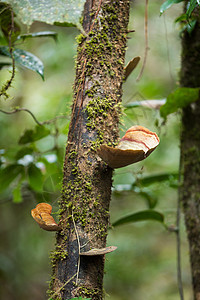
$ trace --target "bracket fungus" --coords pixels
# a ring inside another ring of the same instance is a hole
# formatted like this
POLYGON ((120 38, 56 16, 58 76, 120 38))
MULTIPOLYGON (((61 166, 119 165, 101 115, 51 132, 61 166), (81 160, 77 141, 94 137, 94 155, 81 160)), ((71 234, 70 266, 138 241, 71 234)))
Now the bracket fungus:
POLYGON ((98 249, 99 248, 94 248, 90 250, 85 252, 81 252, 80 255, 85 256, 89 256, 104 255, 111 252, 115 251, 118 248, 115 246, 109 246, 104 248, 98 249))
POLYGON ((150 155, 155 149, 159 143, 159 139, 156 133, 149 130, 141 126, 133 126, 128 129, 126 133, 122 138, 119 143, 115 148, 105 145, 106 144, 101 145, 99 149, 97 149, 97 153, 102 159, 105 162, 112 168, 117 168, 124 167, 131 164, 138 162, 144 159, 150 155))
POLYGON ((60 230, 60 228, 51 215, 52 207, 50 204, 46 203, 39 203, 36 207, 36 208, 31 210, 31 214, 34 219, 38 224, 41 228, 47 231, 56 231, 60 230))

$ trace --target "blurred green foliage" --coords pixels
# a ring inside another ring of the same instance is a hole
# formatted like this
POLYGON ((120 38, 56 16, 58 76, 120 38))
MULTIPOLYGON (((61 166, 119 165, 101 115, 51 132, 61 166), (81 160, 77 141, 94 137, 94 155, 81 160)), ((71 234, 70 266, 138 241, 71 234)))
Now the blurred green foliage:
MULTIPOLYGON (((60 195, 63 160, 70 118, 73 93, 73 85, 75 73, 76 37, 78 30, 74 28, 62 28, 35 22, 30 28, 30 32, 52 31, 58 33, 58 43, 47 37, 21 40, 17 41, 17 46, 32 53, 42 61, 45 67, 44 71, 45 81, 32 71, 18 67, 12 86, 9 90, 9 99, 1 99, 0 110, 11 111, 21 106, 31 111, 41 125, 35 123, 31 115, 24 111, 19 111, 13 114, 7 115, 0 112, 1 129, 0 134, 0 163, 1 167, 0 187, 1 191, 0 214, 1 221, 0 236, 0 299, 15 300, 39 300, 46 299, 45 293, 50 276, 49 255, 54 246, 54 234, 41 230, 31 217, 30 210, 39 202, 48 202, 52 205, 55 219, 60 195)), ((165 124, 158 110, 142 107, 124 109, 120 127, 121 137, 131 125, 139 124, 157 132, 160 138, 160 146, 144 161, 115 171, 111 207, 111 223, 136 212, 153 208, 164 215, 166 225, 172 228, 176 221, 177 179, 179 163, 179 148, 180 118, 179 113, 169 115, 165 124)), ((176 278, 176 247, 175 234, 166 230, 159 222, 145 221, 116 227, 109 231, 108 244, 117 246, 118 250, 106 256, 105 295, 106 300, 144 300, 174 300, 178 298, 178 292, 176 278)), ((148 23, 149 39, 149 50, 144 73, 140 81, 136 80, 141 68, 145 50, 144 29, 144 2, 134 1, 132 5, 129 27, 135 33, 129 33, 129 37, 126 58, 127 62, 137 56, 141 56, 141 60, 136 68, 124 84, 123 104, 141 100, 166 98, 178 85, 178 73, 180 66, 180 52, 179 27, 174 25, 174 19, 181 14, 183 4, 176 4, 160 17, 160 1, 152 1, 149 5, 149 19, 148 23)), ((183 268, 183 277, 186 299, 191 298, 190 276, 187 245, 184 227, 181 223, 183 268)), ((11 69, 3 68, 0 73, 0 82, 5 83, 10 76, 11 69)), ((20 24, 22 34, 27 32, 27 28, 20 24)), ((10 59, 2 57, 4 64, 10 63, 10 59)), ((1 34, 0 40, 5 43, 1 34)))
POLYGON ((35 21, 44 22, 48 24, 66 24, 63 26, 70 26, 74 24, 78 27, 81 27, 80 20, 81 15, 85 4, 85 0, 70 0, 66 1, 60 0, 47 0, 38 2, 36 1, 31 2, 27 0, 1 0, 4 2, 9 3, 12 7, 15 13, 23 24, 30 26, 35 21))
POLYGON ((199 88, 190 88, 183 87, 176 89, 176 90, 168 95, 166 103, 160 108, 160 113, 162 117, 166 119, 167 116, 172 113, 177 111, 179 108, 183 108, 190 104, 191 103, 197 101, 199 97, 199 88))

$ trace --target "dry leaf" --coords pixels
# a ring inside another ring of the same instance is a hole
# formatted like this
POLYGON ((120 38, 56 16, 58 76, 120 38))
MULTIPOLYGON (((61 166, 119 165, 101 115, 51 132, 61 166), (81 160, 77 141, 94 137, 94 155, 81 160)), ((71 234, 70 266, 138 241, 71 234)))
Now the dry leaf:
POLYGON ((139 56, 134 58, 130 61, 129 61, 125 68, 124 82, 125 81, 126 81, 128 77, 136 67, 138 64, 140 60, 140 57, 139 56))

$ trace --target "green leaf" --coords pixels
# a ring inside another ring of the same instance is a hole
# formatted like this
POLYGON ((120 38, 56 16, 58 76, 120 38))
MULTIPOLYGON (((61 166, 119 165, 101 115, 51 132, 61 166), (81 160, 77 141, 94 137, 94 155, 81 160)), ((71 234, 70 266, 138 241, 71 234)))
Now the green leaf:
MULTIPOLYGON (((44 81, 44 68, 43 64, 40 59, 31 53, 30 52, 15 48, 13 52, 13 56, 15 60, 15 62, 26 68, 36 72, 41 76, 44 81)), ((0 46, 0 55, 5 55, 3 56, 11 57, 10 50, 9 52, 9 47, 5 46, 0 46)))
POLYGON ((162 174, 158 174, 146 176, 139 178, 131 184, 119 184, 114 187, 113 190, 115 192, 133 191, 137 192, 138 191, 134 189, 137 187, 144 187, 148 186, 152 184, 159 183, 165 181, 169 181, 170 183, 176 181, 177 181, 179 175, 177 174, 179 173, 160 173, 162 174))
POLYGON ((181 24, 180 37, 184 31, 187 30, 188 33, 191 34, 195 27, 197 20, 194 16, 190 16, 190 17, 186 14, 182 14, 182 15, 178 17, 175 21, 175 23, 179 23, 178 22, 181 24))
POLYGON ((30 129, 26 130, 25 131, 22 136, 21 136, 19 140, 19 144, 23 144, 30 143, 34 141, 33 137, 34 135, 34 130, 31 129, 29 130, 30 129))
POLYGON ((21 181, 12 191, 13 198, 13 202, 16 203, 20 203, 22 202, 21 187, 21 181))
POLYGON ((19 140, 19 144, 25 144, 34 142, 43 138, 49 135, 50 134, 50 130, 43 126, 41 126, 37 125, 34 130, 30 129, 26 130, 20 138, 19 140))
POLYGON ((186 14, 188 18, 192 15, 191 14, 195 8, 197 4, 197 0, 190 0, 189 2, 189 6, 187 10, 186 14))
POLYGON ((186 29, 189 34, 191 34, 194 29, 197 22, 197 20, 195 19, 190 21, 184 26, 184 27, 182 31, 184 31, 186 29))
MULTIPOLYGON (((124 191, 129 192, 133 192, 138 194, 139 195, 140 195, 147 200, 148 206, 151 210, 152 209, 156 206, 157 202, 157 198, 149 189, 145 188, 141 188, 137 186, 137 182, 136 184, 121 184, 117 185, 113 188, 113 192, 118 193, 122 192, 123 193, 124 191)), ((140 183, 139 184, 140 186, 140 183)))
POLYGON ((176 112, 179 108, 183 108, 190 104, 191 103, 197 101, 199 97, 199 88, 191 88, 183 87, 175 90, 175 91, 168 95, 167 100, 167 101, 160 109, 160 113, 163 118, 166 119, 167 115, 172 114, 170 113, 176 112))
POLYGON ((166 173, 162 174, 158 174, 154 175, 146 176, 138 180, 138 182, 134 182, 132 186, 137 186, 139 184, 141 186, 148 186, 152 184, 161 182, 166 181, 173 181, 178 179, 178 173, 166 173))
POLYGON ((187 19, 187 18, 186 14, 182 14, 177 18, 176 18, 174 22, 176 23, 180 22, 188 20, 187 19))
POLYGON ((174 4, 179 3, 185 1, 183 0, 169 0, 165 1, 161 6, 160 9, 160 14, 162 14, 169 8, 174 4))
POLYGON ((155 208, 156 204, 157 204, 158 200, 156 196, 156 195, 153 194, 150 190, 146 189, 139 189, 138 192, 138 194, 142 196, 147 200, 148 208, 151 209, 155 208))
POLYGON ((19 40, 20 39, 24 40, 28 38, 35 38, 48 37, 52 37, 56 42, 57 40, 57 35, 59 35, 55 32, 51 31, 44 31, 42 32, 30 33, 19 35, 17 39, 19 40))
POLYGON ((156 211, 152 210, 144 210, 124 217, 118 220, 111 225, 114 226, 118 226, 124 224, 131 223, 135 222, 142 221, 152 220, 157 221, 161 223, 164 223, 164 218, 163 214, 160 213, 156 211))
POLYGON ((54 154, 48 154, 44 156, 43 156, 38 159, 38 162, 42 162, 45 166, 46 172, 49 176, 50 175, 57 173, 59 170, 61 175, 62 175, 61 169, 59 165, 58 167, 57 160, 57 156, 54 154), (47 161, 49 160, 49 157, 53 157, 53 161, 51 162, 47 161))
POLYGON ((86 0, 42 0, 38 1, 32 0, 4 0, 1 2, 6 2, 10 4, 17 16, 21 21, 23 23, 30 26, 34 21, 38 21, 47 23, 52 25, 56 22, 63 23, 68 23, 76 25, 77 27, 81 27, 79 20, 81 16, 86 0))
POLYGON ((190 35, 194 29, 197 22, 197 19, 189 17, 191 18, 188 19, 185 13, 184 15, 183 15, 179 17, 181 18, 178 18, 174 21, 176 22, 180 22, 182 26, 181 27, 180 33, 180 37, 182 37, 182 35, 185 31, 186 30, 190 35))
POLYGON ((16 160, 17 160, 24 157, 25 155, 29 155, 33 153, 34 150, 33 147, 24 147, 20 149, 20 151, 19 149, 15 155, 16 160))
POLYGON ((0 3, 0 26, 6 40, 8 41, 11 36, 11 41, 14 42, 17 38, 20 32, 20 26, 14 21, 13 23, 12 18, 12 13, 10 5, 4 4, 5 3, 0 3), (12 27, 12 33, 10 37, 11 29, 12 27))
POLYGON ((0 192, 1 192, 6 189, 19 174, 24 174, 24 166, 19 164, 12 164, 0 170, 0 192))
POLYGON ((34 164, 32 163, 31 162, 28 166, 28 171, 27 169, 28 176, 28 180, 30 185, 33 189, 34 190, 40 192, 42 191, 43 183, 43 176, 40 169, 34 164))

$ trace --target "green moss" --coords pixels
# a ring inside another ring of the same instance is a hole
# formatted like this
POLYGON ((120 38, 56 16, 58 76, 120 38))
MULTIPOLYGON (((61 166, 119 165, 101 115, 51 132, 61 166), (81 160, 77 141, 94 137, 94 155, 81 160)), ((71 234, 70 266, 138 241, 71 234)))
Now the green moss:
MULTIPOLYGON (((88 224, 91 216, 93 215, 94 219, 98 218, 97 212, 99 208, 98 205, 99 201, 95 199, 95 195, 93 189, 92 189, 95 184, 92 180, 90 176, 82 173, 81 174, 77 167, 78 172, 75 177, 73 181, 69 181, 64 185, 62 193, 62 206, 60 210, 60 216, 68 210, 68 219, 70 219, 70 215, 73 210, 73 214, 75 222, 84 227, 88 224), (80 207, 80 200, 81 199, 82 204, 80 207), (92 205, 93 201, 95 204, 92 205), (73 185, 73 189, 71 188, 73 185)), ((95 222, 98 223, 98 221, 95 222)))
POLYGON ((61 260, 61 261, 67 258, 68 254, 66 250, 64 250, 62 245, 57 245, 55 250, 51 252, 50 257, 50 258, 54 265, 56 261, 57 260, 61 260))
POLYGON ((96 288, 92 289, 87 287, 83 285, 82 287, 81 285, 78 289, 78 295, 76 296, 86 297, 90 297, 88 298, 92 297, 92 299, 99 299, 99 294, 100 296, 102 291, 100 289, 96 288))
POLYGON ((77 45, 78 44, 80 44, 85 40, 85 36, 83 34, 79 34, 76 38, 77 45))
POLYGON ((85 109, 87 113, 87 117, 88 121, 87 125, 89 129, 93 129, 96 128, 97 122, 99 122, 100 118, 104 118, 104 120, 107 116, 107 114, 110 109, 112 110, 113 104, 114 106, 114 101, 111 99, 97 97, 93 99, 89 101, 89 102, 85 109))

